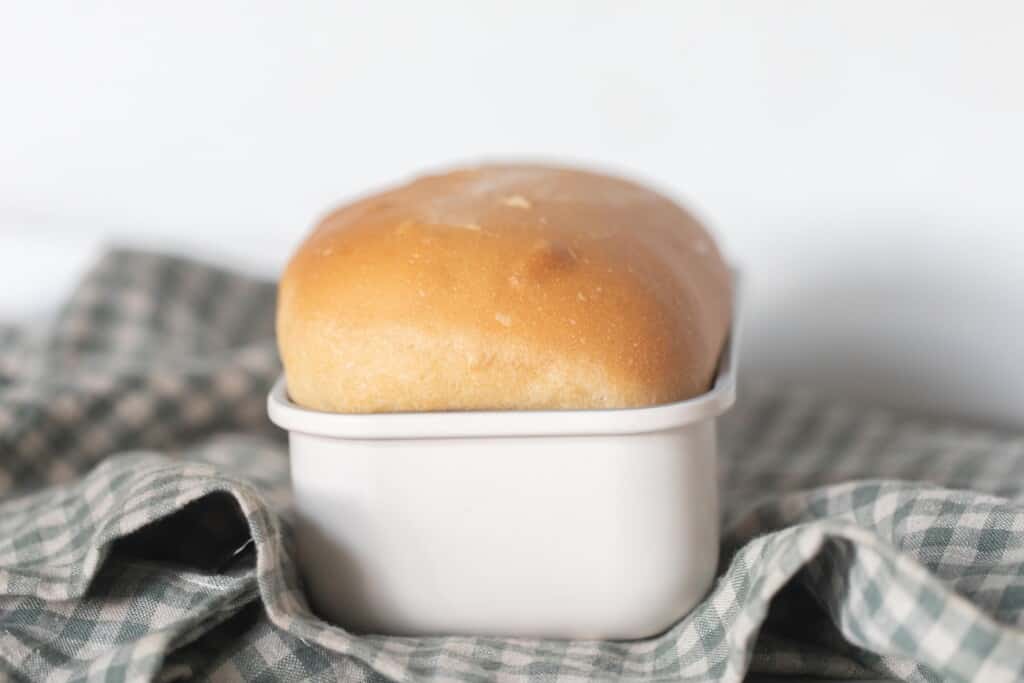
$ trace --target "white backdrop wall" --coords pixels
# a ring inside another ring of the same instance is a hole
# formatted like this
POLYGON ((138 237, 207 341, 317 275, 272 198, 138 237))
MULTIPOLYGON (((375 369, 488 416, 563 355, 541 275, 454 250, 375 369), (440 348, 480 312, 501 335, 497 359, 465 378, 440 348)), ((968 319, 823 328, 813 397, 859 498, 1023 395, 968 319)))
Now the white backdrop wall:
POLYGON ((525 157, 594 163, 652 182, 681 198, 711 222, 730 255, 747 270, 747 371, 920 411, 957 413, 991 422, 1024 425, 1024 45, 1024 5, 1014 2, 428 2, 201 2, 35 3, 0 3, 0 317, 22 317, 48 311, 104 241, 170 246, 273 275, 317 214, 340 200, 423 168, 482 158, 525 157))

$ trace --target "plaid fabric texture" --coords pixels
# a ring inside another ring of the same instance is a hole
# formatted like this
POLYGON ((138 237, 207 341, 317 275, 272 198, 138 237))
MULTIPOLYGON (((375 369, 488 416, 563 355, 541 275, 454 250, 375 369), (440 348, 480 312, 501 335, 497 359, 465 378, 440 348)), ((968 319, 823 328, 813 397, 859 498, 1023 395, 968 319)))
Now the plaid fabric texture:
POLYGON ((724 421, 722 431, 724 554, 715 588, 700 606, 661 636, 638 642, 576 642, 464 637, 418 638, 355 636, 321 622, 309 610, 292 560, 286 448, 264 416, 264 396, 279 370, 273 344, 273 285, 181 259, 120 250, 107 255, 78 288, 52 328, 40 333, 0 328, 0 676, 17 680, 79 681, 158 680, 593 680, 741 681, 746 672, 936 681, 1012 681, 1024 679, 1024 439, 819 401, 816 396, 744 384, 738 406, 724 421))

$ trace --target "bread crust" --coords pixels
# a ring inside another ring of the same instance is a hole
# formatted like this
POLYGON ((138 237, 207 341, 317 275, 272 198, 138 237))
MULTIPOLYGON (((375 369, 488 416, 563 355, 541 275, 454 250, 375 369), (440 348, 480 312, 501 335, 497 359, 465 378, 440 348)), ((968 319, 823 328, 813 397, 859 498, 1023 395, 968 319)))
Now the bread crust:
POLYGON ((687 212, 663 195, 626 180, 581 170, 534 165, 488 165, 429 176, 338 208, 325 217, 294 254, 280 281, 277 316, 278 341, 291 400, 309 409, 348 413, 461 410, 518 410, 640 407, 685 399, 707 391, 728 331, 731 312, 731 275, 709 233, 687 212))

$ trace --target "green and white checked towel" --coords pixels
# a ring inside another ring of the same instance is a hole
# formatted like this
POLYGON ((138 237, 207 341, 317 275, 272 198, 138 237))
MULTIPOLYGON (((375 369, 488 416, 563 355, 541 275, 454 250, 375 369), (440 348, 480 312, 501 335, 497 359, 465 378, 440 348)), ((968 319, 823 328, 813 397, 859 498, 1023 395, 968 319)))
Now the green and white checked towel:
POLYGON ((264 417, 264 396, 278 369, 272 334, 274 286, 178 258, 120 250, 106 256, 76 290, 54 326, 42 334, 0 328, 0 677, 29 680, 400 680, 638 680, 739 681, 749 671, 868 678, 880 675, 916 681, 1011 681, 1024 679, 1024 439, 820 402, 812 395, 742 385, 739 405, 723 424, 724 557, 714 590, 698 608, 662 636, 639 642, 574 642, 487 638, 396 638, 352 635, 319 621, 308 609, 292 560, 285 442, 264 417))

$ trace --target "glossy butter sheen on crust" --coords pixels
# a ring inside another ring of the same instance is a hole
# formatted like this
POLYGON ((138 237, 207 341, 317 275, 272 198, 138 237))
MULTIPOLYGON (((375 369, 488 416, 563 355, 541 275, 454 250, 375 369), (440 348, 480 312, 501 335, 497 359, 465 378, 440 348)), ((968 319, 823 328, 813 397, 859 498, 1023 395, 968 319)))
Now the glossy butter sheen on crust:
POLYGON ((707 391, 729 329, 731 298, 730 274, 715 244, 699 223, 674 202, 633 182, 585 171, 544 166, 489 165, 421 178, 406 185, 352 203, 329 214, 297 250, 280 281, 276 333, 291 399, 303 407, 330 412, 363 413, 411 411, 574 409, 640 407, 686 399, 707 391))

